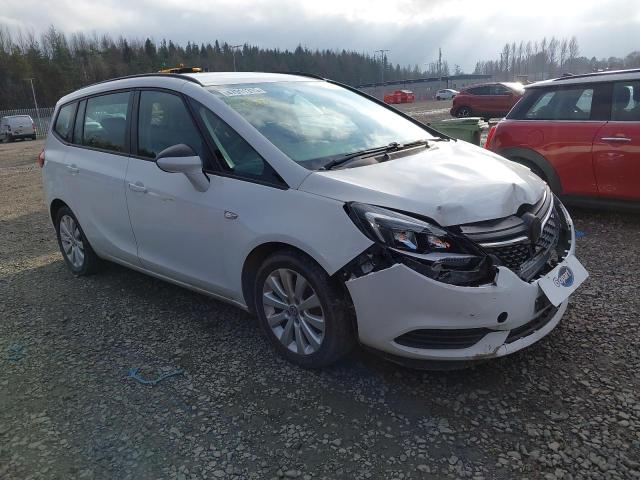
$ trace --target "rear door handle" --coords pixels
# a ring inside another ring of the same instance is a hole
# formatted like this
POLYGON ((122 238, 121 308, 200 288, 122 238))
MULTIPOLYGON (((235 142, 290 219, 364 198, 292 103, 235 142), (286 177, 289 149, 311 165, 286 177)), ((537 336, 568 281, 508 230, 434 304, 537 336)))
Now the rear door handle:
POLYGON ((74 175, 79 173, 79 168, 74 165, 66 165, 66 169, 72 174, 74 175))
POLYGON ((626 137, 602 137, 601 139, 602 141, 611 142, 630 142, 631 140, 630 138, 626 137))
POLYGON ((147 189, 144 185, 139 182, 135 182, 137 183, 129 183, 128 185, 130 190, 141 193, 147 193, 147 189))

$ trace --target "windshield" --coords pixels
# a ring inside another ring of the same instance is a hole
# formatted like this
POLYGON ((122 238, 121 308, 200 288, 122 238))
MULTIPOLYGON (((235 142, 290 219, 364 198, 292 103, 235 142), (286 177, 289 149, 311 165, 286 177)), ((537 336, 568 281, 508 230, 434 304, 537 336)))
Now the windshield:
POLYGON ((309 169, 318 169, 334 159, 357 151, 389 145, 392 141, 401 144, 433 136, 422 128, 388 109, 344 88, 322 81, 296 81, 219 86, 208 89, 216 95, 253 125, 256 129, 290 158, 309 169))

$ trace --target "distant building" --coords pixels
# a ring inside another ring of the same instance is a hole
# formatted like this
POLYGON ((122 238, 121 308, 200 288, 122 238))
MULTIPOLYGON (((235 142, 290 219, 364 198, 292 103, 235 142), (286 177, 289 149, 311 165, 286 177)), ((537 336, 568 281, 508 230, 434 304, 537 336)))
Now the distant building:
POLYGON ((462 74, 442 77, 430 77, 424 78, 392 81, 380 83, 372 83, 360 85, 355 87, 366 93, 382 100, 385 94, 392 91, 404 89, 414 92, 416 100, 420 100, 433 99, 437 90, 448 88, 459 90, 465 88, 470 85, 493 81, 492 75, 478 74, 462 74))

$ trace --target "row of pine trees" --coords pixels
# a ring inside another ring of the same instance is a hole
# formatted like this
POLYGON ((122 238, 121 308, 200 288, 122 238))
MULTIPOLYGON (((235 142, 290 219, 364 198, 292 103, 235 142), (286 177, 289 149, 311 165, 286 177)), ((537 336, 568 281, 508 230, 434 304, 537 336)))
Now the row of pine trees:
POLYGON ((374 82, 418 77, 421 73, 416 67, 410 69, 390 64, 387 59, 347 50, 312 50, 299 46, 295 50, 267 49, 246 44, 238 48, 233 48, 225 42, 176 44, 172 41, 134 40, 121 37, 115 40, 107 35, 86 35, 82 33, 67 35, 51 27, 41 36, 7 29, 0 24, 0 109, 31 107, 33 100, 28 79, 33 78, 39 106, 53 106, 60 97, 82 86, 106 79, 133 74, 153 72, 178 65, 195 66, 211 71, 232 71, 235 63, 238 71, 307 72, 317 74, 352 85, 374 82))

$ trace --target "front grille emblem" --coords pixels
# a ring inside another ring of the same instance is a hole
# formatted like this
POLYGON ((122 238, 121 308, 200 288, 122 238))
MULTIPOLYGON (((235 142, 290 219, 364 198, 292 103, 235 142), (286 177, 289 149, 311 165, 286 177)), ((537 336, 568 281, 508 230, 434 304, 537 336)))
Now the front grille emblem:
POLYGON ((523 222, 527 225, 528 229, 528 236, 531 241, 532 245, 535 245, 541 237, 543 227, 541 219, 530 212, 526 212, 522 217, 523 222))

